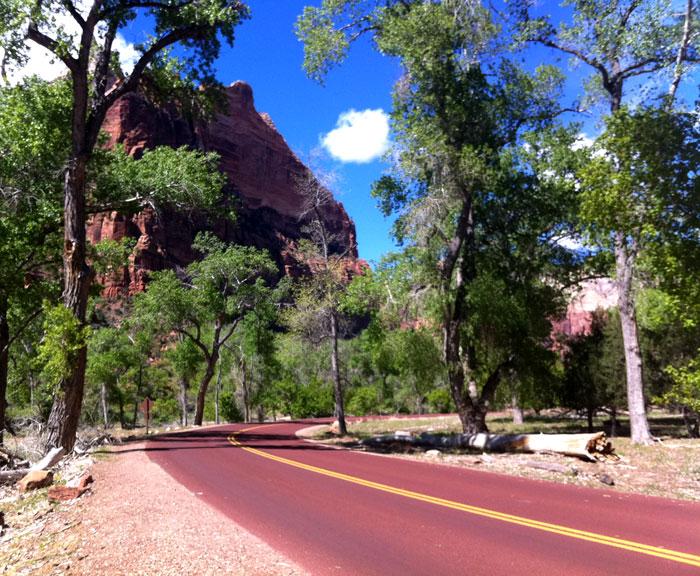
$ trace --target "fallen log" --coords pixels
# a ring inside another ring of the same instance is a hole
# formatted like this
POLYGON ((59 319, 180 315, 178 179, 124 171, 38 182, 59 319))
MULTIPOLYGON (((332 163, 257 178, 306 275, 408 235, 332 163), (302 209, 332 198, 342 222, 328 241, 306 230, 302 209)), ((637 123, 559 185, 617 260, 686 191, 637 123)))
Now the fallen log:
POLYGON ((424 433, 415 437, 402 431, 394 434, 365 439, 362 444, 372 447, 386 447, 397 444, 426 448, 442 448, 478 450, 486 452, 549 452, 582 458, 591 461, 619 459, 604 432, 585 434, 490 434, 486 433, 445 435, 424 433))
POLYGON ((30 471, 42 471, 54 466, 62 459, 65 453, 65 449, 62 447, 56 447, 58 448, 53 448, 38 462, 31 466, 30 471))
POLYGON ((27 469, 21 469, 19 470, 14 470, 0 471, 0 485, 9 484, 13 484, 22 478, 27 474, 27 469))

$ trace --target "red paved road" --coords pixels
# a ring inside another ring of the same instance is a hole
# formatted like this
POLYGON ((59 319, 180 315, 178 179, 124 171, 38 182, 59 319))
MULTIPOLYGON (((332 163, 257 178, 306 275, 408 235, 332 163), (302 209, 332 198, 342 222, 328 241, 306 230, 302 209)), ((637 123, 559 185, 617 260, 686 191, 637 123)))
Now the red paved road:
POLYGON ((315 574, 447 575, 451 574, 612 575, 669 575, 700 574, 700 504, 602 491, 321 447, 295 438, 294 431, 309 424, 282 423, 263 425, 234 436, 241 445, 233 446, 228 437, 245 426, 213 428, 154 439, 146 445, 150 457, 190 490, 315 574), (568 528, 631 541, 621 546, 653 546, 652 555, 584 540, 560 533, 568 528), (660 557, 658 547, 691 555, 688 559, 695 566, 660 557), (410 497, 358 483, 368 481, 428 496, 410 497), (431 497, 476 507, 477 514, 436 504, 431 497), (517 516, 526 526, 491 517, 491 511, 517 516), (312 471, 271 459, 269 455, 318 468, 312 471), (554 532, 533 528, 532 520, 555 524, 554 532), (349 476, 344 479, 319 473, 318 469, 349 476))

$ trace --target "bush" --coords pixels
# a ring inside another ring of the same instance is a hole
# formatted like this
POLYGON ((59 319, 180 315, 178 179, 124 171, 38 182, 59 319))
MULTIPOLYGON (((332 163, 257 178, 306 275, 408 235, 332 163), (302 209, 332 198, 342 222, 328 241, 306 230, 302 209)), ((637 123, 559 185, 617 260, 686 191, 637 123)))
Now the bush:
POLYGON ((294 418, 307 418, 329 416, 334 413, 334 404, 331 389, 321 381, 313 378, 306 384, 300 384, 294 381, 292 377, 288 376, 274 384, 274 394, 277 400, 275 404, 279 406, 282 412, 294 418))
POLYGON ((180 406, 176 398, 170 397, 161 397, 154 401, 151 410, 151 420, 152 424, 156 424, 171 423, 179 421, 180 417, 180 406))
POLYGON ((443 388, 436 388, 428 393, 426 396, 426 400, 429 407, 430 412, 435 413, 447 413, 452 411, 452 399, 448 391, 443 388))
POLYGON ((380 409, 379 395, 376 387, 372 386, 362 386, 355 389, 348 404, 347 409, 349 413, 358 416, 362 416, 379 413, 380 409))
POLYGON ((236 402, 234 394, 230 392, 223 392, 220 397, 220 415, 222 419, 228 422, 243 422, 243 416, 236 402))

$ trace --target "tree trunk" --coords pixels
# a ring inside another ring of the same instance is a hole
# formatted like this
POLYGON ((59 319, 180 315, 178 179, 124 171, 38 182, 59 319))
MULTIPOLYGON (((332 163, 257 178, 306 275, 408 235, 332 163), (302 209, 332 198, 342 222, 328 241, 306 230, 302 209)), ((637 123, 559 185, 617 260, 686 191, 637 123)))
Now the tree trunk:
POLYGON ((347 434, 347 428, 344 411, 344 403, 342 386, 340 376, 338 354, 338 321, 336 313, 332 312, 330 318, 331 354, 331 368, 334 387, 335 405, 335 417, 338 423, 338 433, 343 436, 347 434))
POLYGON ((514 391, 512 395, 512 416, 513 424, 520 425, 524 423, 523 411, 519 404, 519 400, 517 392, 514 391))
POLYGON ((469 449, 487 452, 553 452, 585 459, 590 461, 607 460, 619 460, 612 445, 606 437, 604 431, 590 434, 489 434, 485 433, 444 435, 440 434, 423 433, 417 436, 392 434, 370 438, 361 441, 364 445, 384 447, 394 445, 409 445, 426 448, 457 449, 469 449))
POLYGON ((107 387, 104 381, 101 386, 100 393, 100 397, 101 405, 104 427, 106 430, 109 426, 108 411, 108 398, 107 387))
POLYGON ((700 438, 700 414, 692 410, 685 405, 682 410, 683 417, 688 433, 691 438, 700 438))
POLYGON ((206 395, 208 388, 208 386, 213 378, 218 358, 218 349, 215 348, 207 362, 207 367, 199 386, 194 419, 194 425, 198 426, 202 426, 206 395))
POLYGON ((244 356, 241 356, 240 364, 241 374, 241 379, 242 395, 244 414, 244 422, 248 423, 252 422, 250 399, 249 383, 247 377, 247 368, 244 356))
POLYGON ((3 446, 7 402, 6 398, 9 368, 9 342, 10 338, 9 331, 9 325, 7 317, 8 309, 8 304, 7 299, 3 297, 0 301, 0 446, 3 446))
POLYGON ((650 432, 646 414, 643 385, 643 371, 641 351, 639 341, 632 281, 635 256, 634 251, 630 249, 626 239, 622 233, 618 232, 616 236, 615 248, 617 284, 619 295, 619 306, 626 366, 627 396, 630 421, 631 439, 634 444, 649 444, 653 442, 653 438, 650 432))
POLYGON ((222 371, 221 362, 219 365, 216 383, 215 394, 215 423, 218 424, 220 423, 220 417, 219 408, 220 392, 222 371))
POLYGON ((617 435, 617 427, 618 423, 617 416, 617 409, 614 405, 611 409, 611 421, 610 436, 612 437, 616 437, 617 435))
POLYGON ((138 409, 140 396, 142 388, 142 381, 143 365, 141 362, 139 365, 139 374, 137 382, 137 387, 134 402, 132 422, 132 429, 135 429, 137 424, 138 409))
POLYGON ((120 426, 122 430, 126 428, 126 423, 124 407, 124 402, 123 393, 118 394, 118 402, 119 416, 120 426))
POLYGON ((188 383, 186 378, 180 378, 180 391, 179 398, 181 410, 181 425, 186 427, 188 423, 187 404, 187 395, 188 383))
MULTIPOLYGON (((64 280, 63 303, 75 316, 81 325, 85 323, 88 296, 93 274, 86 260, 86 236, 85 187, 88 156, 84 154, 82 145, 84 137, 84 119, 82 125, 82 130, 76 130, 76 115, 81 115, 80 106, 74 107, 73 156, 66 171, 64 185, 64 280)), ((83 346, 78 352, 70 374, 60 382, 47 424, 45 443, 46 448, 62 446, 68 453, 73 449, 82 406, 87 355, 87 347, 83 346)), ((74 78, 74 93, 78 82, 74 78)), ((82 109, 83 119, 85 114, 85 108, 82 109)))

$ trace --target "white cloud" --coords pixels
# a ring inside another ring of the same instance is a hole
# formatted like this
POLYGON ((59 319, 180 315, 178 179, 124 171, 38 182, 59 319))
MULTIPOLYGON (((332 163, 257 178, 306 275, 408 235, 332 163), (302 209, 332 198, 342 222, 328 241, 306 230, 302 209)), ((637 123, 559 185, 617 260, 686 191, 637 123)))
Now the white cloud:
POLYGON ((571 147, 572 150, 578 150, 592 147, 595 141, 584 133, 579 133, 576 140, 571 147))
POLYGON ((113 50, 119 52, 119 59, 122 69, 126 74, 130 74, 139 58, 141 54, 135 47, 135 45, 126 41, 122 35, 118 33, 115 38, 113 44, 113 50))
POLYGON ((321 142, 324 148, 330 153, 332 157, 343 162, 367 163, 378 158, 389 149, 389 117, 382 109, 367 109, 360 112, 352 109, 340 114, 335 128, 322 137, 321 142))

